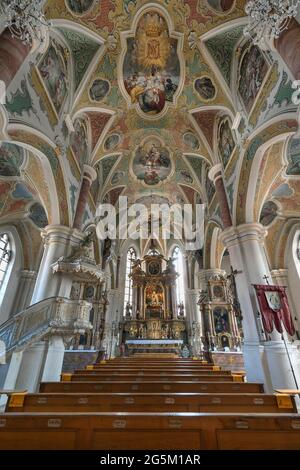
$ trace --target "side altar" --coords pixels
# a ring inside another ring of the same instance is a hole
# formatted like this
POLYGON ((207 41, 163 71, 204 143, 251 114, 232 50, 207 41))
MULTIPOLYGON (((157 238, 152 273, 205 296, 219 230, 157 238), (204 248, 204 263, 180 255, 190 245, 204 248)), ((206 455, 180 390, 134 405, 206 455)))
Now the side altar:
POLYGON ((148 352, 175 352, 178 354, 184 343, 186 343, 186 324, 183 304, 177 305, 176 288, 176 281, 178 274, 175 269, 172 258, 166 259, 154 250, 142 260, 134 260, 132 264, 132 268, 130 276, 132 280, 133 296, 132 305, 127 304, 123 327, 122 343, 126 345, 128 351, 132 353, 137 351, 148 352), (163 263, 165 263, 165 269, 163 269, 163 263))

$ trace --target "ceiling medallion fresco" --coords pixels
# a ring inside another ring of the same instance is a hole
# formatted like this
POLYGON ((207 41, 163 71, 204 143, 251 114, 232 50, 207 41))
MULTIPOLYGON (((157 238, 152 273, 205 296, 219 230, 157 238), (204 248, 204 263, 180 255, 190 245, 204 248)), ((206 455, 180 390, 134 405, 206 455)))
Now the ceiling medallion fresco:
MULTIPOLYGON (((92 9, 93 5, 95 2, 95 0, 65 0, 66 5, 68 9, 73 13, 71 14, 79 15, 83 15, 87 13, 92 9)), ((98 4, 99 2, 99 0, 98 0, 98 4)))
POLYGON ((109 136, 108 136, 106 140, 105 139, 104 147, 106 151, 110 151, 118 146, 122 140, 121 135, 117 134, 113 134, 109 136))
POLYGON ((89 90, 89 95, 91 100, 93 101, 100 102, 106 97, 110 90, 110 83, 106 80, 100 78, 95 80, 89 90))
POLYGON ((300 175, 300 139, 298 138, 293 138, 289 140, 287 156, 288 160, 288 166, 286 170, 287 175, 292 176, 296 176, 300 175))
POLYGON ((135 107, 145 117, 152 118, 158 117, 166 110, 168 105, 175 105, 183 85, 184 69, 184 63, 181 51, 184 39, 180 33, 172 32, 169 23, 166 19, 167 13, 163 14, 157 10, 149 9, 140 13, 132 31, 123 33, 122 38, 123 53, 121 59, 121 70, 119 82, 120 88, 129 105, 135 107))
POLYGON ((132 165, 132 171, 135 177, 147 186, 154 186, 159 184, 165 180, 171 175, 172 167, 169 150, 165 147, 162 144, 157 138, 148 138, 142 145, 137 148, 132 165))
POLYGON ((216 88, 210 78, 206 76, 201 77, 195 80, 194 85, 195 89, 200 96, 204 101, 210 101, 214 99, 216 95, 216 88))
POLYGON ((233 6, 233 4, 236 2, 233 0, 206 0, 208 5, 214 10, 219 13, 224 13, 229 11, 233 6))
POLYGON ((278 215, 278 207, 276 203, 272 201, 269 201, 265 202, 262 208, 259 221, 262 225, 267 226, 268 226, 275 220, 278 215))
POLYGON ((198 139, 193 133, 189 132, 186 132, 183 137, 183 141, 185 145, 186 146, 195 151, 199 150, 200 144, 198 139))

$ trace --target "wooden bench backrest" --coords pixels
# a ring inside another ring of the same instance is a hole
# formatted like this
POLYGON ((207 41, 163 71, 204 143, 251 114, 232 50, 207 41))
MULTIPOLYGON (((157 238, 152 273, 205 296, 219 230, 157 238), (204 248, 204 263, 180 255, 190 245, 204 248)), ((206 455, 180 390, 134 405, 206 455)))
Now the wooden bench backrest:
POLYGON ((55 382, 41 383, 40 390, 42 393, 47 392, 97 392, 145 392, 149 393, 158 392, 156 393, 164 392, 191 393, 189 392, 199 393, 203 392, 208 393, 263 393, 263 385, 255 383, 235 382, 194 382, 188 381, 163 383, 159 382, 140 383, 135 381, 121 382, 104 382, 98 383, 94 381, 70 381, 68 382, 55 382))
POLYGON ((0 416, 0 450, 34 449, 55 450, 112 450, 125 449, 129 450, 142 449, 179 450, 183 449, 198 450, 248 450, 271 449, 299 450, 300 434, 300 416, 288 414, 263 414, 255 416, 244 414, 239 415, 233 414, 193 414, 189 416, 185 414, 163 413, 156 414, 150 413, 133 414, 121 413, 88 414, 66 413, 40 414, 24 413, 8 413, 0 416))
POLYGON ((169 394, 130 394, 120 393, 110 394, 106 393, 90 394, 58 394, 20 394, 12 395, 7 403, 6 412, 44 412, 48 411, 53 412, 79 412, 114 412, 118 411, 145 412, 224 412, 278 413, 297 412, 294 397, 286 397, 283 401, 282 396, 254 394, 169 394))

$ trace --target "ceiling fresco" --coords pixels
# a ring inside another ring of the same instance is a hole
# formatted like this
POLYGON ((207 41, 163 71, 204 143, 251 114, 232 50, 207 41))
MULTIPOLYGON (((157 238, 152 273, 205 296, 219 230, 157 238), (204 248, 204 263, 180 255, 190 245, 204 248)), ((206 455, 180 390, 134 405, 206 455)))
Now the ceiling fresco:
MULTIPOLYGON (((47 0, 44 11, 52 21, 48 44, 29 56, 8 89, 5 111, 8 124, 6 134, 9 142, 0 146, 0 175, 3 199, 9 194, 9 207, 28 209, 30 221, 39 229, 46 223, 72 224, 80 189, 84 163, 93 166, 97 172, 97 178, 92 187, 84 218, 84 227, 93 222, 96 205, 103 200, 115 204, 120 194, 128 196, 130 202, 163 200, 169 203, 208 202, 207 219, 221 224, 220 212, 214 186, 208 176, 210 167, 222 163, 226 190, 233 220, 237 223, 245 223, 248 189, 252 183, 251 174, 259 167, 257 179, 257 201, 253 203, 252 219, 267 224, 275 210, 273 203, 280 209, 280 217, 290 213, 295 214, 298 206, 291 201, 298 191, 297 178, 300 174, 300 142, 297 136, 297 108, 292 101, 292 76, 273 52, 260 50, 243 36, 245 1, 222 0, 124 0, 47 0), (14 187, 25 171, 28 187, 36 192, 28 204, 24 187, 14 187), (278 138, 280 145, 275 148, 273 140, 278 138), (21 200, 14 197, 22 193, 21 200)), ((270 227, 277 225, 277 216, 270 227)))
POLYGON ((171 174, 172 168, 170 153, 157 138, 149 138, 141 145, 140 145, 136 151, 132 164, 132 171, 136 178, 148 186, 153 186, 157 185, 168 178, 171 174))
POLYGON ((179 56, 179 39, 171 37, 168 25, 163 15, 157 10, 149 10, 140 17, 134 37, 126 38, 126 50, 123 62, 123 81, 124 87, 132 105, 136 104, 141 111, 146 114, 153 115, 160 114, 168 103, 174 103, 175 97, 178 93, 182 74, 179 56))

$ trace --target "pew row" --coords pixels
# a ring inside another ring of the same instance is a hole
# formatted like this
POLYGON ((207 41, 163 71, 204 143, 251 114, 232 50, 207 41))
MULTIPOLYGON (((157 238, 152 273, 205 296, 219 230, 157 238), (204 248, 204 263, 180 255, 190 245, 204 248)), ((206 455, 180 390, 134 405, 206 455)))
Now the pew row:
POLYGON ((169 374, 163 375, 151 374, 147 375, 137 374, 124 374, 120 373, 116 375, 102 374, 93 373, 93 374, 82 372, 83 373, 71 374, 67 374, 63 373, 61 377, 62 381, 106 381, 117 381, 121 382, 124 381, 161 382, 172 381, 174 382, 182 380, 186 381, 203 382, 213 381, 214 382, 220 381, 224 382, 228 381, 230 382, 234 381, 238 379, 243 381, 243 376, 227 375, 188 375, 184 376, 180 374, 169 374))
POLYGON ((154 394, 140 393, 84 393, 63 393, 29 394, 23 392, 10 395, 5 412, 104 412, 174 412, 212 412, 221 413, 225 412, 275 413, 298 413, 294 398, 287 395, 237 394, 229 394, 221 393, 217 394, 181 393, 159 393, 154 394))
POLYGON ((160 382, 113 381, 107 382, 83 381, 70 381, 66 382, 45 382, 40 384, 40 393, 75 392, 130 392, 134 391, 150 393, 172 392, 177 393, 188 393, 193 392, 199 393, 203 392, 212 393, 264 393, 263 384, 240 382, 204 382, 182 381, 170 382, 166 383, 160 382))
POLYGON ((0 450, 110 450, 135 450, 139 449, 152 450, 219 450, 249 450, 271 449, 300 450, 300 416, 291 414, 240 414, 224 413, 220 414, 210 413, 74 413, 28 413, 6 413, 0 416, 0 450))
POLYGON ((93 370, 87 369, 85 370, 75 370, 72 374, 78 375, 87 374, 91 376, 95 375, 99 376, 104 375, 118 375, 125 376, 125 375, 134 377, 138 375, 141 376, 161 376, 203 376, 207 375, 216 376, 221 375, 225 376, 228 375, 232 375, 231 371, 209 371, 178 370, 178 369, 171 371, 164 370, 160 371, 152 370, 143 370, 139 369, 126 371, 122 369, 110 370, 93 370))

